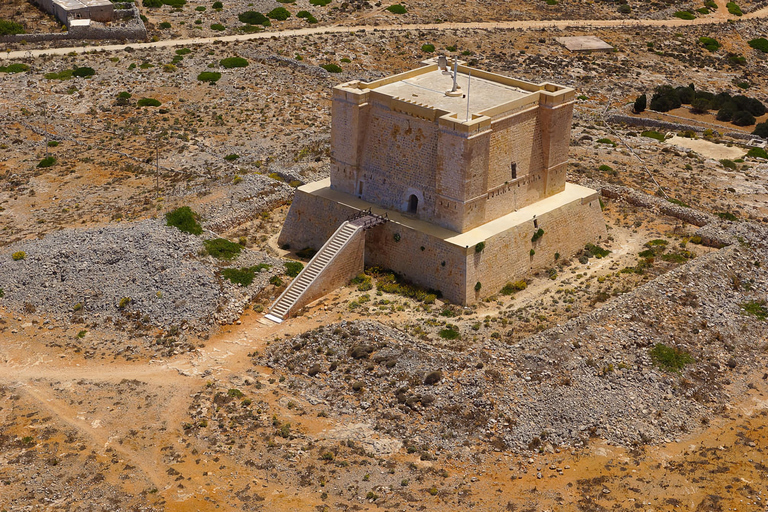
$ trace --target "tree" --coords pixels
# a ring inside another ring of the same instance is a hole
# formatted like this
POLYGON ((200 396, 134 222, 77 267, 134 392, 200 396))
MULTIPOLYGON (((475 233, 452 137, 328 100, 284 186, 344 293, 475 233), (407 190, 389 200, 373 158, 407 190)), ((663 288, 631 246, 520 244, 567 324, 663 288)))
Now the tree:
POLYGON ((755 124, 755 117, 750 113, 746 111, 738 111, 733 114, 732 119, 732 123, 738 126, 747 126, 755 124))
POLYGON ((634 111, 635 113, 639 113, 644 112, 647 106, 647 98, 646 94, 642 94, 642 95, 637 97, 634 103, 634 111))
POLYGON ((673 109, 679 108, 682 104, 676 90, 672 87, 668 85, 664 85, 659 87, 658 87, 651 100, 650 107, 651 110, 662 112, 666 112, 673 109))
POLYGON ((763 122, 756 125, 755 130, 751 134, 756 135, 765 139, 768 139, 768 122, 763 122))
POLYGON ((703 98, 695 98, 691 104, 691 112, 695 114, 702 114, 707 112, 710 107, 710 103, 707 99, 703 98))

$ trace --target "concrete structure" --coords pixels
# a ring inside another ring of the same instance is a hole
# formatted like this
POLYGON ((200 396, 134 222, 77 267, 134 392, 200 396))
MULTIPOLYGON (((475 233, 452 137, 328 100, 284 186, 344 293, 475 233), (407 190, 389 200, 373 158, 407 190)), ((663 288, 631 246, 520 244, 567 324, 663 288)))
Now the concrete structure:
POLYGON ((42 8, 53 15, 69 28, 70 20, 87 19, 102 22, 108 22, 113 20, 114 14, 114 4, 109 0, 32 0, 42 8))
POLYGON ((601 39, 594 36, 574 36, 572 37, 564 37, 556 38, 556 40, 570 51, 612 51, 613 47, 601 39))
POLYGON ((427 61, 423 67, 370 83, 350 82, 333 88, 331 178, 299 187, 278 241, 294 248, 321 247, 348 216, 365 209, 388 217, 390 221, 365 233, 365 263, 392 269, 423 287, 438 290, 451 302, 466 304, 498 292, 507 282, 521 279, 533 271, 553 266, 558 256, 567 257, 606 234, 596 191, 564 182, 575 90, 549 83, 533 84, 456 64, 455 81, 452 66, 443 61, 427 61), (543 236, 532 237, 541 228, 543 236))

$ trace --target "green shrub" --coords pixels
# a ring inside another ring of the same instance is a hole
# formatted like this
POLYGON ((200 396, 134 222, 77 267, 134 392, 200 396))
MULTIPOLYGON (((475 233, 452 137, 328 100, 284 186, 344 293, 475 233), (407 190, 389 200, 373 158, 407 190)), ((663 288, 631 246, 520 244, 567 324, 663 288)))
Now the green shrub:
POLYGON ((435 46, 432 44, 423 44, 421 48, 422 51, 427 53, 431 53, 435 51, 435 46))
POLYGON ((223 4, 221 1, 217 1, 212 4, 212 8, 215 9, 220 10, 223 8, 223 4))
POLYGON ((239 57, 231 57, 220 60, 220 65, 226 69, 248 67, 249 63, 246 59, 239 57))
POLYGON ((275 287, 279 287, 283 285, 283 281, 281 280, 279 276, 275 275, 269 279, 269 283, 275 286, 275 287))
POLYGON ((17 251, 12 254, 12 259, 13 261, 17 261, 22 260, 26 258, 26 253, 23 251, 17 251))
POLYGON ((742 12, 739 6, 734 2, 728 2, 726 5, 728 12, 736 16, 742 16, 742 12))
POLYGON ((678 90, 669 85, 662 85, 657 88, 651 99, 650 105, 650 109, 659 112, 667 112, 674 109, 679 108, 682 104, 681 100, 679 96, 678 90))
POLYGON ((439 331, 439 336, 443 339, 451 340, 455 340, 460 338, 460 332, 452 325, 448 325, 447 328, 443 329, 439 331))
POLYGON ((288 19, 292 14, 286 9, 282 7, 278 7, 267 13, 267 17, 278 21, 283 21, 288 19))
POLYGON ((44 78, 51 80, 67 80, 71 79, 74 70, 70 69, 66 69, 58 73, 54 72, 44 74, 44 78))
POLYGON ((474 287, 474 288, 476 292, 479 292, 481 290, 482 286, 481 282, 477 281, 474 287))
POLYGON ((195 11, 200 12, 204 12, 206 11, 206 7, 204 6, 197 6, 195 9, 195 11))
POLYGON ((665 141, 665 136, 662 134, 654 130, 650 130, 646 131, 642 131, 641 136, 655 139, 661 142, 665 141))
POLYGON ((231 162, 236 160, 239 159, 239 155, 235 154, 229 154, 224 157, 224 159, 227 161, 231 162))
POLYGON ((197 76, 197 80, 203 82, 214 83, 218 81, 221 77, 221 73, 217 72, 202 72, 197 76))
POLYGON ((635 113, 640 113, 644 111, 647 107, 647 98, 646 94, 642 94, 642 95, 637 97, 633 105, 635 113))
POLYGON ((768 138, 768 122, 763 122, 757 124, 754 131, 751 134, 756 135, 763 138, 768 138))
POLYGON ((167 213, 166 214, 166 225, 169 226, 175 227, 183 232, 194 235, 200 235, 202 232, 202 226, 197 222, 198 216, 189 206, 184 206, 167 213))
POLYGON ((205 240, 204 245, 207 253, 212 256, 218 259, 232 260, 240 254, 242 247, 238 244, 222 238, 216 238, 218 239, 205 240))
POLYGON ((215 31, 225 31, 227 27, 221 24, 217 23, 211 25, 210 28, 215 31))
POLYGON ((20 34, 24 34, 25 30, 22 25, 13 21, 2 19, 0 19, 0 36, 20 34))
POLYGON ((768 159, 768 152, 761 148, 750 148, 749 152, 748 150, 747 156, 751 157, 758 158, 768 159))
POLYGON ((386 10, 392 13, 397 14, 403 14, 407 13, 407 9, 402 5, 400 4, 394 4, 386 8, 386 10))
POLYGON ((722 159, 718 161, 723 165, 723 167, 730 169, 735 170, 737 169, 737 165, 732 160, 726 159, 722 159))
POLYGON ((4 292, 2 288, 0 288, 0 298, 3 298, 4 296, 4 292))
POLYGON ((159 107, 161 104, 161 102, 153 98, 142 98, 137 101, 137 106, 142 107, 146 106, 149 107, 159 107))
POLYGON ((255 25, 271 26, 270 20, 266 16, 259 12, 253 11, 247 11, 237 16, 240 22, 248 24, 255 25))
POLYGON ((764 38, 756 38, 748 41, 749 46, 764 53, 768 53, 768 39, 764 38))
POLYGON ((738 111, 733 114, 731 121, 732 123, 738 126, 749 126, 755 124, 756 120, 754 116, 750 113, 746 111, 738 111))
POLYGON ((590 253, 596 258, 600 259, 606 256, 611 253, 611 251, 590 243, 585 246, 585 250, 590 253))
POLYGON ((162 29, 169 29, 172 27, 171 23, 166 21, 167 22, 162 22, 159 24, 159 28, 162 29))
POLYGON ((614 146, 617 144, 610 139, 608 138, 601 138, 597 140, 598 143, 607 144, 614 146))
POLYGON ((48 156, 41 160, 37 165, 38 168, 45 168, 53 166, 57 161, 55 157, 51 156, 48 156))
POLYGON ((482 241, 475 245, 475 252, 478 253, 482 252, 484 250, 485 246, 485 242, 482 242, 482 241))
MULTIPOLYGON (((729 54, 728 57, 729 62, 736 65, 745 65, 746 63, 746 59, 744 56, 733 54, 729 54)), ((740 87, 740 84, 736 84, 739 85, 740 87)))
POLYGON ((722 219, 730 221, 738 221, 738 217, 733 214, 729 212, 719 212, 715 214, 722 219))
POLYGON ((765 301, 752 301, 740 304, 740 305, 744 310, 744 314, 754 316, 760 320, 764 321, 764 320, 768 319, 768 310, 765 306, 765 301))
POLYGON ((535 242, 541 238, 544 234, 544 230, 541 228, 539 228, 533 235, 531 239, 531 242, 535 242))
POLYGON ((132 299, 129 297, 124 297, 123 298, 122 297, 117 305, 118 309, 123 309, 131 303, 132 299))
POLYGON ((144 7, 151 8, 158 8, 162 7, 163 3, 163 0, 143 0, 142 4, 143 4, 144 7))
POLYGON ((0 66, 0 72, 9 73, 16 73, 25 72, 30 69, 28 65, 20 63, 15 63, 8 66, 0 66))
POLYGON ((289 277, 296 277, 303 270, 304 266, 301 262, 289 261, 284 264, 286 273, 289 277))
POLYGON ((504 295, 511 295, 519 291, 525 290, 527 287, 527 281, 522 280, 512 283, 508 283, 501 289, 500 293, 504 295))
POLYGON ((233 283, 245 287, 250 285, 253 281, 255 274, 251 268, 242 268, 238 269, 234 268, 226 268, 221 271, 221 275, 233 283))
POLYGON ((310 5, 317 6, 325 6, 329 4, 333 0, 309 0, 310 5))
POLYGON ((304 10, 297 12, 296 17, 305 19, 310 23, 316 23, 318 22, 316 18, 309 12, 305 10, 304 10))
POLYGON ((658 343, 650 350, 650 355, 654 363, 664 370, 678 372, 683 369, 686 365, 694 362, 693 357, 687 352, 683 350, 668 346, 662 343, 658 343))
POLYGON ((710 37, 699 37, 699 41, 708 51, 712 52, 716 52, 721 46, 719 42, 715 39, 710 37))
POLYGON ((692 12, 688 11, 678 11, 674 13, 674 16, 684 20, 691 20, 695 19, 695 15, 692 12))
POLYGON ((331 63, 327 64, 321 65, 319 66, 324 69, 330 73, 341 73, 343 69, 339 66, 335 64, 331 63))
POLYGON ((317 252, 314 248, 308 247, 306 247, 296 252, 296 255, 301 258, 306 259, 311 259, 317 252))

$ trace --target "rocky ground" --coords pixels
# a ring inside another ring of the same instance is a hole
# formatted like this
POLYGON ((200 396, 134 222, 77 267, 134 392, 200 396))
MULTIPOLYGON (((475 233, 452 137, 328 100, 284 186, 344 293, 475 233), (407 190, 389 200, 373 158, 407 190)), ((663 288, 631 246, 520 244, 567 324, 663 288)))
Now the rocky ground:
MULTIPOLYGON (((642 136, 643 126, 608 121, 613 113, 641 123, 626 107, 638 95, 666 83, 748 95, 766 101, 766 56, 745 43, 766 34, 760 21, 715 26, 656 28, 364 32, 29 59, 27 73, 0 73, 0 383, 0 510, 64 509, 201 510, 471 509, 484 510, 764 510, 766 405, 767 173, 764 159, 741 156, 727 168, 716 155, 724 148, 748 151, 738 128, 682 111, 656 116, 665 122, 696 125, 700 152, 642 136), (561 82, 578 88, 568 179, 601 190, 608 235, 602 259, 586 250, 469 309, 437 301, 431 305, 379 290, 375 271, 367 288, 356 283, 335 292, 280 326, 258 321, 288 278, 274 243, 295 186, 327 176, 329 159, 330 87, 344 80, 376 78, 408 69, 431 54, 421 47, 456 47, 473 65, 535 81, 561 82), (591 32, 617 47, 612 53, 570 54, 554 38, 591 32), (164 225, 164 214, 186 204, 198 212, 205 233, 191 236, 164 225), (243 247, 238 258, 226 262, 205 254, 203 241, 221 236, 243 247), (224 269, 264 266, 247 288, 221 277, 224 269), (44 78, 84 64, 95 69, 93 78, 44 78), (710 53, 697 42, 701 36, 717 37, 723 48, 710 53), (248 67, 224 69, 222 58, 245 57, 248 67), (223 74, 214 86, 196 79, 204 70, 223 74), (663 364, 659 345, 670 349, 677 368, 663 364), (138 107, 140 98, 156 98, 160 107, 138 107), (338 75, 318 67, 329 62, 342 66, 338 75), (37 167, 46 155, 57 158, 52 167, 37 167), (728 54, 744 55, 746 63, 736 65, 728 54)), ((409 12, 396 18, 381 6, 335 2, 323 8, 297 0, 288 10, 310 9, 321 23, 377 23, 556 16, 616 18, 617 4, 533 4, 502 12, 495 3, 471 2, 444 15, 439 4, 405 4, 409 12)), ((207 2, 190 2, 182 9, 144 10, 157 38, 236 32, 239 10, 272 8, 274 4, 229 2, 218 12, 207 2)), ((637 17, 657 16, 690 4, 649 4, 637 17)), ((294 16, 268 30, 308 24, 294 16)))

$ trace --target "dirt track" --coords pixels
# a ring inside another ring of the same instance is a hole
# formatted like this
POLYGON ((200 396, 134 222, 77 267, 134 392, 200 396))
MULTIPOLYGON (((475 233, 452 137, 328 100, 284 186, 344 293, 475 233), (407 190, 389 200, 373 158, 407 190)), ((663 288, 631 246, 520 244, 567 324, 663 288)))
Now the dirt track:
POLYGON ((746 14, 740 18, 727 16, 727 11, 724 0, 718 0, 719 9, 713 15, 692 20, 673 19, 663 20, 569 20, 456 23, 365 26, 342 26, 312 27, 274 32, 264 32, 249 34, 203 38, 162 40, 155 42, 112 45, 93 45, 37 50, 11 51, 4 54, 0 53, 0 59, 15 59, 35 57, 43 55, 65 55, 71 53, 85 53, 93 51, 121 51, 128 47, 139 49, 210 44, 216 41, 231 42, 239 42, 278 37, 296 37, 314 35, 351 33, 366 30, 381 31, 432 30, 446 31, 503 29, 532 30, 548 28, 613 28, 630 29, 638 27, 673 27, 718 24, 726 23, 730 20, 749 19, 760 19, 768 16, 768 7, 746 14))

